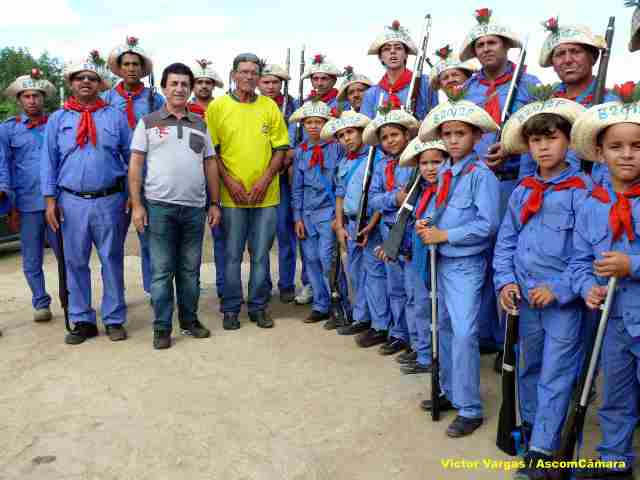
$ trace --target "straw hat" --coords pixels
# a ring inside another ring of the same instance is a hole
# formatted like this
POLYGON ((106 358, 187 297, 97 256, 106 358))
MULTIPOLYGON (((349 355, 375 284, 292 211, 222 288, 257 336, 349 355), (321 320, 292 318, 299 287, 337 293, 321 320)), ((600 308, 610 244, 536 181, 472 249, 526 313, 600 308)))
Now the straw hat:
POLYGON ((275 64, 266 64, 262 70, 261 75, 262 77, 270 75, 278 78, 283 81, 287 81, 290 80, 290 76, 282 66, 275 64))
POLYGON ((460 61, 466 61, 475 57, 474 44, 476 40, 482 37, 494 35, 504 38, 507 49, 512 48, 521 48, 522 44, 518 35, 506 26, 491 22, 492 10, 484 8, 475 11, 474 16, 478 23, 467 35, 463 41, 460 53, 460 61))
POLYGON ((558 26, 558 18, 552 18, 543 23, 549 34, 543 44, 540 54, 539 61, 540 66, 544 67, 548 67, 552 66, 552 60, 553 50, 560 45, 565 44, 580 44, 592 47, 598 50, 606 47, 606 43, 604 38, 593 34, 589 27, 581 25, 572 25, 558 26))
POLYGON ((97 50, 92 50, 89 55, 89 57, 83 60, 78 60, 67 63, 64 68, 64 78, 70 85, 71 81, 71 77, 77 73, 88 71, 95 73, 101 79, 100 91, 108 90, 110 87, 110 83, 109 74, 106 68, 106 63, 97 50))
POLYGON ((494 132, 498 130, 498 126, 491 116, 482 108, 469 101, 465 100, 451 101, 439 105, 430 112, 421 125, 418 135, 423 142, 432 141, 439 138, 438 131, 440 126, 446 122, 453 121, 458 121, 470 124, 479 128, 485 133, 494 132))
POLYGON ((640 86, 630 81, 625 84, 616 88, 616 93, 620 96, 621 100, 605 103, 591 107, 577 119, 573 126, 571 134, 574 146, 578 156, 590 161, 599 161, 597 150, 597 138, 600 132, 613 125, 624 123, 633 123, 640 124, 640 86))
POLYGON ((524 106, 511 116, 505 125, 502 136, 502 142, 507 152, 514 154, 521 154, 527 152, 529 149, 528 143, 523 134, 523 128, 525 123, 532 118, 538 115, 548 113, 557 115, 563 118, 573 125, 577 118, 586 111, 586 108, 576 102, 567 99, 559 98, 551 98, 534 102, 524 106))
POLYGON ((417 136, 409 143, 400 156, 399 166, 404 167, 416 167, 418 164, 418 157, 424 152, 428 150, 438 150, 448 155, 448 153, 445 144, 439 140, 428 142, 422 142, 417 136))
POLYGON ((194 75, 194 80, 201 78, 207 78, 213 81, 215 87, 223 88, 224 84, 221 78, 218 74, 212 67, 212 62, 204 58, 195 60, 195 64, 192 71, 194 75))
POLYGON ((302 79, 310 78, 314 74, 318 73, 322 73, 336 77, 341 76, 341 72, 335 65, 328 61, 324 55, 320 54, 316 54, 313 58, 311 64, 307 65, 302 76, 302 79))
POLYGON ((410 54, 415 55, 417 54, 417 49, 416 45, 410 36, 408 30, 401 26, 399 20, 394 20, 390 26, 385 26, 383 32, 379 34, 370 46, 368 50, 368 55, 378 55, 381 48, 385 43, 394 42, 400 42, 406 46, 410 54))
POLYGON ((473 59, 462 62, 457 54, 453 53, 449 45, 446 46, 436 51, 436 55, 442 59, 431 69, 430 78, 430 83, 432 88, 436 90, 440 88, 440 84, 439 79, 441 74, 446 71, 454 69, 458 69, 466 71, 470 75, 478 70, 477 61, 473 59))
POLYGON ((347 128, 359 128, 364 129, 371 121, 367 116, 352 110, 342 112, 342 113, 339 117, 333 118, 323 126, 320 136, 322 140, 327 141, 333 139, 336 134, 340 131, 347 128))
POLYGON ((408 129, 411 135, 413 136, 419 127, 418 121, 410 114, 403 110, 388 110, 381 108, 378 114, 366 127, 363 134, 363 142, 370 145, 376 145, 380 143, 380 140, 378 136, 379 129, 385 125, 394 124, 401 125, 408 129))
POLYGON ((152 61, 148 54, 138 45, 139 39, 132 36, 128 36, 125 43, 114 48, 111 52, 108 58, 108 65, 110 70, 118 77, 123 78, 124 74, 118 65, 118 60, 124 53, 134 53, 139 55, 143 59, 142 72, 142 77, 149 75, 153 69, 152 61))
POLYGON ((34 90, 42 92, 43 95, 51 97, 55 95, 56 89, 52 83, 42 77, 42 73, 38 68, 33 68, 29 74, 20 76, 9 85, 3 94, 10 98, 16 98, 25 91, 30 90, 34 90))
POLYGON ((628 0, 625 2, 625 6, 632 7, 636 7, 632 16, 631 25, 631 29, 629 46, 629 51, 632 52, 640 50, 640 1, 636 0, 628 0))
POLYGON ((305 119, 311 117, 317 117, 329 120, 332 118, 331 109, 328 105, 321 101, 307 101, 291 115, 289 122, 294 123, 301 122, 305 119))
POLYGON ((351 66, 346 66, 344 72, 344 76, 345 78, 340 86, 337 97, 339 101, 345 101, 348 88, 352 85, 358 83, 364 84, 368 87, 372 87, 373 83, 369 78, 362 74, 356 73, 351 66))

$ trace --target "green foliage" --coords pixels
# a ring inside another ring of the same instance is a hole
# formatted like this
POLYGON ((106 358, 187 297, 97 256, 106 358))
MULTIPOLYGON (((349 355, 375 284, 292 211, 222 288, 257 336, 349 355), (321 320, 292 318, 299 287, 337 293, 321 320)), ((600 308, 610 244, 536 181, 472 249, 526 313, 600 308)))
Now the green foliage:
MULTIPOLYGON (((63 64, 61 60, 51 56, 46 51, 37 58, 33 57, 27 48, 21 47, 16 48, 12 47, 0 48, 0 92, 2 92, 19 76, 29 74, 32 68, 37 68, 41 70, 44 77, 53 83, 56 87, 56 94, 54 97, 45 99, 45 112, 48 113, 52 112, 59 108, 60 104, 59 91, 60 87, 64 85, 63 74, 63 64)), ((15 99, 2 96, 0 98, 0 121, 17 114, 18 110, 15 99)), ((65 97, 70 93, 65 85, 65 97)))

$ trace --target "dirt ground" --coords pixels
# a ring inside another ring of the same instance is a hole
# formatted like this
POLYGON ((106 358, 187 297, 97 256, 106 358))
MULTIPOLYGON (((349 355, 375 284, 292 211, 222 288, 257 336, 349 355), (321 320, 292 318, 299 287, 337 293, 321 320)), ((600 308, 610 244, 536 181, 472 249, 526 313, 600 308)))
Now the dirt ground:
MULTIPOLYGON (((222 479, 299 480, 339 479, 372 480, 433 478, 470 479, 510 478, 512 473, 495 465, 492 469, 483 462, 511 461, 494 446, 500 390, 497 375, 492 372, 492 357, 482 357, 482 385, 486 422, 472 437, 450 440, 443 431, 454 416, 448 411, 437 424, 417 408, 428 392, 429 376, 401 375, 394 360, 356 347, 352 338, 325 331, 321 326, 301 323, 309 308, 280 304, 275 295, 271 305, 277 327, 261 331, 242 314, 240 331, 223 331, 213 281, 210 235, 207 235, 203 274, 206 289, 200 303, 201 321, 213 330, 211 339, 199 340, 174 335, 176 344, 167 351, 152 350, 151 310, 143 295, 135 234, 127 240, 126 274, 129 340, 112 344, 104 334, 79 346, 65 346, 63 316, 56 298, 53 303, 54 321, 43 325, 33 324, 29 292, 21 271, 20 253, 11 245, 0 248, 0 419, 0 480, 222 479), (445 460, 467 460, 468 468, 445 468, 445 460)), ((49 293, 57 297, 56 263, 52 253, 47 251, 45 271, 49 293)), ((590 412, 585 454, 591 455, 598 437, 595 412, 590 412)), ((101 289, 99 262, 93 258, 93 303, 99 306, 101 289)))

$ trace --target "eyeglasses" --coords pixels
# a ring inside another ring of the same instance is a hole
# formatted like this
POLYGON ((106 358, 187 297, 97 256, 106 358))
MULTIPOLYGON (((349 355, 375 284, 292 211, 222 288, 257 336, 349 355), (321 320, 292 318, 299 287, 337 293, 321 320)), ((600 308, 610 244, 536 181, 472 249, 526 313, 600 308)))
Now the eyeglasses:
POLYGON ((72 78, 72 81, 83 81, 96 82, 96 84, 99 80, 100 79, 96 76, 92 75, 77 75, 72 78))

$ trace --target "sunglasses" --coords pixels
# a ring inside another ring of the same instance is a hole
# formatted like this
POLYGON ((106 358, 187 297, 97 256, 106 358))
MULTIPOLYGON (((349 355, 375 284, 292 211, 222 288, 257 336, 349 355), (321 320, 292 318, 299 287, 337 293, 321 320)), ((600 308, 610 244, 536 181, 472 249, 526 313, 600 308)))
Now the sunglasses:
POLYGON ((73 76, 72 81, 83 81, 96 82, 96 84, 99 80, 98 76, 92 75, 77 75, 73 76))

